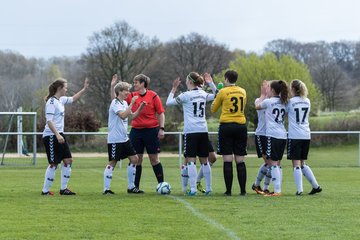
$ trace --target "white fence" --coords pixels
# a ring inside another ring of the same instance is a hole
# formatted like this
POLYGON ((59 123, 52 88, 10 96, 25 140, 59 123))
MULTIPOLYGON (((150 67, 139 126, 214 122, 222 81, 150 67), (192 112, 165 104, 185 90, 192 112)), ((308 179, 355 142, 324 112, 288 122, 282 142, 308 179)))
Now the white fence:
MULTIPOLYGON (((345 135, 358 135, 358 140, 359 138, 358 145, 359 152, 358 155, 358 165, 360 168, 360 131, 312 131, 311 134, 314 135, 340 135, 338 134, 345 135)), ((19 135, 28 135, 33 136, 33 164, 36 165, 36 151, 37 141, 36 136, 38 135, 42 135, 42 132, 0 132, 0 137, 4 136, 19 135)), ((182 137, 183 133, 181 132, 166 132, 166 135, 177 135, 178 137, 178 145, 179 159, 179 163, 181 166, 182 158, 182 148, 183 150, 182 143, 182 137)), ((66 132, 63 134, 68 135, 78 135, 82 136, 89 135, 106 135, 109 133, 105 132, 66 132)), ((1 164, 2 166, 5 153, 5 149, 4 148, 1 164)), ((210 135, 215 135, 218 133, 216 132, 209 132, 210 135)), ((256 133, 254 132, 248 132, 248 135, 253 135, 256 133)))

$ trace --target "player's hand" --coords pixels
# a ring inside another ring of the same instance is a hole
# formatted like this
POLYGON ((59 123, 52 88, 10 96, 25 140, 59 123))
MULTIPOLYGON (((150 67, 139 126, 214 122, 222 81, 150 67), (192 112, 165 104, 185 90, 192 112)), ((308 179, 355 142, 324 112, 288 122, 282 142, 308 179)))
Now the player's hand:
POLYGON ((132 96, 131 103, 129 104, 134 104, 135 102, 139 97, 138 96, 134 96, 133 98, 132 96))
POLYGON ((160 140, 164 139, 165 135, 165 134, 164 130, 160 129, 158 133, 158 137, 160 140))
POLYGON ((89 86, 89 81, 87 77, 86 77, 84 81, 84 87, 82 87, 86 90, 89 86))
POLYGON ((176 90, 180 84, 181 82, 180 77, 177 77, 173 82, 173 90, 176 90))
POLYGON ((205 82, 209 85, 212 81, 213 83, 213 80, 210 74, 208 73, 204 73, 204 78, 205 82))
POLYGON ((56 135, 56 136, 59 143, 61 144, 65 143, 65 139, 63 138, 64 137, 59 134, 56 135))
POLYGON ((114 74, 112 77, 111 83, 111 87, 113 87, 117 84, 118 80, 118 78, 117 74, 114 74))
POLYGON ((261 96, 266 97, 267 95, 268 90, 269 86, 269 84, 267 80, 264 80, 261 87, 261 96))

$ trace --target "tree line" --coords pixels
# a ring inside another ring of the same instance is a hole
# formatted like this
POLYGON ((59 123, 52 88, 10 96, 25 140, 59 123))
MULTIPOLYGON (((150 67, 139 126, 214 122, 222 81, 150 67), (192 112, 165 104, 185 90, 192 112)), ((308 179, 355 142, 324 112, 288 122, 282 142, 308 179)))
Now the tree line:
MULTIPOLYGON (((310 97, 314 103, 313 114, 318 110, 326 110, 331 111, 356 109, 360 104, 359 92, 360 64, 360 42, 345 41, 328 43, 324 42, 302 43, 291 40, 275 40, 268 43, 261 54, 238 50, 230 51, 227 45, 220 43, 213 39, 196 33, 181 36, 174 40, 163 43, 156 38, 150 38, 140 33, 124 21, 120 21, 92 35, 89 39, 88 49, 81 56, 73 57, 54 57, 49 59, 27 58, 20 54, 9 50, 0 50, 0 93, 2 97, 0 104, 0 111, 14 111, 22 105, 24 111, 37 111, 39 116, 39 129, 43 128, 43 115, 44 102, 43 98, 46 94, 49 83, 58 77, 63 77, 69 80, 69 94, 80 89, 84 78, 88 77, 91 82, 90 90, 80 103, 70 107, 69 111, 78 113, 69 115, 79 119, 70 119, 72 129, 91 131, 107 124, 108 107, 110 102, 110 81, 113 74, 117 73, 123 81, 132 82, 133 76, 142 72, 151 78, 150 88, 156 91, 164 102, 172 85, 173 79, 179 76, 184 79, 189 72, 194 71, 201 73, 210 72, 216 81, 221 81, 223 73, 228 69, 233 69, 239 72, 239 79, 238 84, 247 90, 248 98, 248 103, 251 107, 258 94, 263 79, 282 79, 288 81, 297 78, 305 81, 310 91, 310 97)), ((177 122, 183 118, 180 107, 167 110, 167 127, 176 130, 177 122)), ((255 110, 249 106, 247 110, 249 124, 256 124, 256 117, 255 110)), ((184 83, 179 90, 186 91, 184 83)))

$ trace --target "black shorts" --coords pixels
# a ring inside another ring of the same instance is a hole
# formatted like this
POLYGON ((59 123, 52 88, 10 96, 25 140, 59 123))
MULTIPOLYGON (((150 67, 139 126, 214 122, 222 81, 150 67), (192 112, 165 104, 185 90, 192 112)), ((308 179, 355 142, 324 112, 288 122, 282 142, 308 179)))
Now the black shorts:
POLYGON ((304 139, 288 139, 287 148, 287 159, 292 160, 307 160, 310 144, 310 140, 304 139))
POLYGON ((148 154, 156 154, 160 152, 160 142, 158 138, 158 136, 159 128, 157 127, 155 128, 148 128, 140 129, 132 128, 129 135, 131 142, 135 149, 138 154, 143 154, 145 147, 148 154))
POLYGON ((199 157, 208 157, 209 153, 208 144, 209 141, 208 134, 207 132, 205 133, 192 133, 184 134, 184 156, 194 158, 198 156, 199 157))
POLYGON ((236 155, 243 156, 247 155, 247 128, 245 124, 231 123, 222 123, 219 125, 218 140, 218 153, 222 155, 230 155, 234 154, 236 155))
POLYGON ((208 152, 210 153, 211 152, 215 152, 214 148, 213 148, 211 140, 209 138, 208 143, 208 152))
POLYGON ((282 159, 286 145, 286 139, 279 139, 271 137, 267 137, 267 141, 266 154, 267 159, 270 159, 274 161, 278 161, 282 160, 282 159))
POLYGON ((266 136, 260 135, 255 135, 255 142, 256 150, 258 158, 262 158, 263 155, 266 155, 266 146, 267 140, 266 136))
POLYGON ((133 146, 132 145, 130 140, 126 141, 128 142, 120 143, 108 143, 108 157, 109 161, 110 161, 114 160, 119 161, 128 157, 136 155, 136 152, 133 146))
POLYGON ((53 164, 53 163, 57 164, 61 163, 62 159, 72 158, 72 156, 67 142, 65 137, 63 133, 59 134, 64 138, 65 142, 62 144, 59 143, 55 135, 47 136, 43 138, 43 142, 45 146, 47 157, 49 164, 53 164))

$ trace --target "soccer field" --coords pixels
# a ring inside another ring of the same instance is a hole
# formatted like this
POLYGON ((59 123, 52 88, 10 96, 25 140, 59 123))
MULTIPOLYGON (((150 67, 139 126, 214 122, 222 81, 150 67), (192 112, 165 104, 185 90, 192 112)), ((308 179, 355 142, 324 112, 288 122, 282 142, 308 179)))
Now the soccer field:
MULTIPOLYGON (((360 190, 358 186, 360 170, 358 163, 357 144, 353 146, 311 149, 309 163, 323 189, 321 193, 313 196, 305 195, 299 197, 295 195, 296 189, 292 174, 290 162, 284 159, 283 164, 283 196, 270 198, 257 195, 251 190, 251 185, 254 180, 261 161, 256 158, 247 158, 248 180, 248 195, 244 197, 240 196, 235 171, 234 172, 233 197, 223 197, 224 187, 221 158, 213 165, 213 196, 182 196, 177 158, 161 158, 164 168, 165 178, 172 186, 172 195, 162 196, 155 193, 156 179, 147 159, 144 160, 143 175, 140 187, 146 192, 142 195, 130 195, 126 193, 127 183, 125 161, 122 168, 117 167, 113 175, 112 190, 117 194, 113 196, 102 196, 104 166, 107 162, 107 158, 78 158, 74 161, 70 188, 76 192, 78 196, 60 196, 58 192, 60 184, 59 169, 52 189, 57 192, 55 196, 40 196, 47 160, 43 158, 39 159, 36 167, 16 167, 4 166, 0 167, 0 214, 0 239, 359 239, 360 213, 360 190)), ((307 193, 312 189, 304 178, 304 189, 307 193)))

